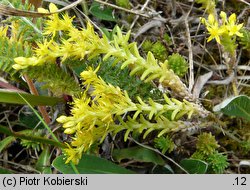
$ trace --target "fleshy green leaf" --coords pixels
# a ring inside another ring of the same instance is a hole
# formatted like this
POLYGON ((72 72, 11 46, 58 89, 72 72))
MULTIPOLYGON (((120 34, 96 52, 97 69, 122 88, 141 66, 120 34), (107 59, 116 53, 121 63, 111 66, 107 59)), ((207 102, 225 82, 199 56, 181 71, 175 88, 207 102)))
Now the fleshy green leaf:
POLYGON ((121 160, 126 159, 132 159, 136 161, 143 162, 151 162, 158 165, 164 165, 165 163, 163 159, 156 153, 154 151, 141 147, 137 146, 135 147, 123 149, 118 150, 118 149, 113 150, 113 155, 112 155, 114 159, 120 162, 121 160))
MULTIPOLYGON (((133 174, 134 172, 122 167, 115 164, 107 160, 91 155, 83 154, 81 159, 76 167, 80 174, 133 174)), ((63 156, 59 156, 53 161, 52 165, 58 170, 64 174, 73 174, 75 173, 72 168, 70 164, 65 164, 65 157, 63 156)))
POLYGON ((26 103, 18 94, 18 93, 22 95, 32 106, 39 105, 47 105, 52 106, 56 104, 56 103, 63 102, 63 99, 61 98, 52 97, 42 96, 37 96, 26 93, 22 93, 14 91, 0 89, 0 102, 2 103, 19 104, 26 104, 26 103))
POLYGON ((205 162, 201 160, 195 159, 183 159, 180 163, 180 164, 188 173, 193 174, 205 174, 207 170, 208 166, 209 165, 205 162))
POLYGON ((235 97, 224 100, 223 102, 216 106, 215 106, 213 110, 216 111, 220 111, 225 114, 230 116, 234 116, 241 117, 249 121, 250 121, 250 99, 249 97, 244 95, 240 95, 240 96, 235 97))

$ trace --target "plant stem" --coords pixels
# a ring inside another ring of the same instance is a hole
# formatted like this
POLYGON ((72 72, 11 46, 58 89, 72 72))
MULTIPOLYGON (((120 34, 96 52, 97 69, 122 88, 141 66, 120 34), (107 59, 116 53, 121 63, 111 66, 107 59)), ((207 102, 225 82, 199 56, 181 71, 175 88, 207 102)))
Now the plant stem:
POLYGON ((55 140, 47 139, 48 138, 34 136, 22 134, 22 132, 14 132, 8 129, 7 127, 0 125, 0 132, 6 134, 6 135, 15 137, 21 139, 29 140, 42 143, 44 144, 48 144, 53 145, 57 147, 64 148, 66 148, 66 145, 64 143, 56 142, 55 140))
POLYGON ((82 0, 81 4, 83 11, 84 14, 87 15, 89 14, 88 7, 86 0, 82 0))
MULTIPOLYGON (((38 109, 41 114, 43 118, 47 125, 48 124, 51 122, 51 121, 48 114, 46 110, 46 107, 44 106, 38 106, 38 109)), ((39 96, 37 95, 39 95, 37 90, 32 81, 27 75, 24 75, 26 81, 32 94, 35 95, 39 96)))

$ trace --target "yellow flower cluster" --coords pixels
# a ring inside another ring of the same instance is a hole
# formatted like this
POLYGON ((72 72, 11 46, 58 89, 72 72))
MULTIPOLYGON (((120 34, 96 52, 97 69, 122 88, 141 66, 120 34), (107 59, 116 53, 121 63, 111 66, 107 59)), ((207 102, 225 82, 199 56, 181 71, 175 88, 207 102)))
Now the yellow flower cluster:
MULTIPOLYGON (((167 67, 167 61, 162 63, 155 59, 152 53, 149 52, 146 59, 140 56, 136 43, 129 43, 130 31, 125 36, 117 26, 117 34, 113 36, 115 40, 109 41, 105 36, 101 37, 95 33, 93 27, 89 22, 86 27, 88 28, 79 30, 73 26, 72 22, 73 18, 71 18, 66 14, 60 17, 58 14, 51 14, 45 22, 46 27, 44 29, 45 40, 41 43, 36 44, 38 46, 34 51, 35 53, 33 57, 25 58, 27 57, 18 57, 13 60, 17 63, 13 66, 16 70, 24 69, 30 66, 33 66, 47 64, 54 64, 58 57, 63 62, 67 59, 83 59, 87 57, 90 59, 97 56, 104 55, 104 60, 110 57, 115 58, 115 62, 123 62, 121 69, 128 66, 131 70, 131 75, 136 74, 141 74, 141 80, 148 82, 158 79, 161 84, 165 87, 169 87, 178 95, 188 99, 192 97, 185 85, 175 73, 167 67), (59 40, 56 37, 59 31, 63 32, 64 38, 59 40)), ((49 5, 50 12, 55 12, 57 9, 53 3, 49 5)), ((39 9, 40 12, 48 12, 44 9, 39 9)))
POLYGON ((236 24, 236 14, 233 14, 228 17, 230 18, 227 18, 227 16, 225 12, 221 11, 220 15, 222 22, 223 23, 219 23, 219 22, 215 17, 213 14, 209 14, 208 19, 209 20, 207 20, 203 18, 201 20, 202 23, 205 24, 208 31, 210 35, 207 41, 209 42, 210 41, 213 39, 214 39, 219 43, 221 43, 221 38, 226 37, 232 37, 236 36, 243 37, 243 35, 244 34, 240 33, 240 30, 243 26, 243 24, 236 24))
MULTIPOLYGON (((46 21, 46 26, 44 29, 43 35, 52 36, 51 40, 47 41, 47 39, 42 43, 37 43, 38 47, 34 50, 35 54, 34 56, 26 58, 27 57, 18 57, 13 60, 17 63, 12 67, 17 70, 24 69, 30 66, 35 66, 42 65, 48 63, 55 63, 56 59, 56 58, 61 56, 63 52, 60 52, 60 49, 58 45, 54 40, 55 36, 58 31, 63 31, 72 30, 73 28, 72 22, 73 18, 71 18, 66 14, 64 14, 60 19, 58 14, 51 14, 46 21)), ((49 6, 49 8, 50 12, 54 12, 58 10, 56 6, 52 3, 49 6)), ((47 13, 49 11, 39 7, 38 11, 43 13, 47 13)))
MULTIPOLYGON (((66 14, 62 15, 63 19, 60 19, 58 14, 52 14, 51 16, 50 14, 48 21, 47 19, 45 31, 43 34, 48 35, 53 34, 54 37, 58 31, 62 31, 70 29, 72 26, 72 22, 73 18, 71 18, 66 14)), ((38 12, 43 13, 47 13, 51 12, 52 13, 58 11, 58 9, 55 4, 51 3, 49 5, 49 11, 43 8, 38 8, 38 12)))
POLYGON ((122 130, 127 130, 126 134, 124 138, 126 140, 129 133, 139 129, 141 133, 146 130, 144 137, 151 132, 155 130, 162 130, 161 135, 167 132, 180 129, 181 124, 176 121, 170 121, 162 115, 165 113, 171 113, 171 120, 178 119, 184 115, 188 115, 189 119, 192 114, 198 112, 198 107, 194 104, 185 101, 183 103, 175 99, 170 99, 165 95, 165 100, 166 104, 159 104, 150 99, 148 103, 143 102, 139 97, 138 99, 139 103, 133 103, 126 92, 120 89, 104 82, 101 78, 96 75, 98 68, 96 70, 90 69, 81 73, 81 78, 85 87, 85 90, 80 98, 74 98, 73 106, 71 110, 71 116, 60 116, 57 120, 58 122, 63 124, 64 133, 74 135, 71 143, 65 151, 68 157, 67 162, 71 160, 75 163, 81 158, 82 153, 88 151, 93 144, 104 140, 108 133, 116 133, 122 130), (121 116, 125 116, 127 114, 134 116, 129 119, 128 123, 121 120, 121 116), (155 120, 160 123, 150 124, 146 119, 142 119, 143 115, 147 115, 148 120, 155 120), (121 125, 114 124, 119 120, 121 125), (137 125, 131 125, 131 123, 137 123, 137 125))
MULTIPOLYGON (((193 113, 203 114, 201 108, 197 105, 184 100, 183 102, 168 97, 164 94, 165 104, 156 103, 150 98, 146 103, 138 96, 138 103, 132 102, 127 93, 119 88, 105 83, 97 74, 98 68, 94 70, 91 67, 80 74, 85 91, 78 97, 74 97, 70 116, 60 116, 57 121, 63 124, 64 132, 73 136, 72 140, 65 152, 68 158, 65 163, 72 161, 77 164, 83 153, 89 151, 92 146, 104 140, 108 133, 115 134, 122 130, 126 130, 124 138, 126 140, 129 133, 135 131, 144 132, 144 138, 151 132, 157 130, 160 136, 167 132, 181 130, 185 124, 180 121, 175 121, 186 115, 189 119, 193 113), (163 116, 165 113, 171 114, 170 120, 163 116)), ((49 64, 55 64, 58 57, 63 62, 68 59, 75 60, 80 60, 86 58, 90 59, 94 57, 104 55, 103 59, 113 58, 115 63, 120 62, 122 63, 121 69, 129 66, 131 75, 136 74, 140 75, 141 80, 148 82, 153 80, 157 80, 165 87, 169 87, 177 94, 184 97, 191 97, 185 86, 177 75, 167 67, 167 60, 163 63, 156 60, 153 54, 149 52, 146 58, 141 57, 136 43, 129 43, 130 31, 124 36, 118 27, 113 40, 109 41, 106 36, 100 37, 95 32, 92 25, 88 23, 86 29, 79 30, 72 25, 72 19, 66 14, 60 16, 57 14, 53 14, 46 19, 44 32, 45 40, 41 43, 37 43, 37 47, 34 51, 34 57, 19 57, 14 59, 16 63, 13 67, 18 70, 33 66, 49 64), (59 35, 64 37, 58 38, 59 35)), ((50 12, 55 12, 57 9, 53 3, 49 5, 50 12)), ((40 12, 47 12, 47 10, 39 9, 40 12)))

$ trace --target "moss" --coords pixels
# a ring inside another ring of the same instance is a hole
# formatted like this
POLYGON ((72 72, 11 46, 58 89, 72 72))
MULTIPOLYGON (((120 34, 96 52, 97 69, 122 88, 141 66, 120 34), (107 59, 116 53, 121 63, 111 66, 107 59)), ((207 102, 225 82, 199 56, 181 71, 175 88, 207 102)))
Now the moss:
POLYGON ((180 55, 177 52, 176 54, 172 54, 172 55, 168 57, 168 64, 169 68, 173 70, 175 74, 176 74, 180 77, 182 77, 187 73, 188 69, 188 64, 184 58, 180 55))

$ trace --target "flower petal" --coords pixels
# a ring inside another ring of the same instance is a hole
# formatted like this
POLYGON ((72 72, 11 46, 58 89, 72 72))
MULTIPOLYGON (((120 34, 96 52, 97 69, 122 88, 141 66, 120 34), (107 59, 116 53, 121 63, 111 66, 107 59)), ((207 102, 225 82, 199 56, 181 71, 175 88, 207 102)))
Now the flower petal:
POLYGON ((58 11, 58 10, 57 6, 53 3, 51 3, 50 2, 49 7, 50 12, 54 12, 58 11))

